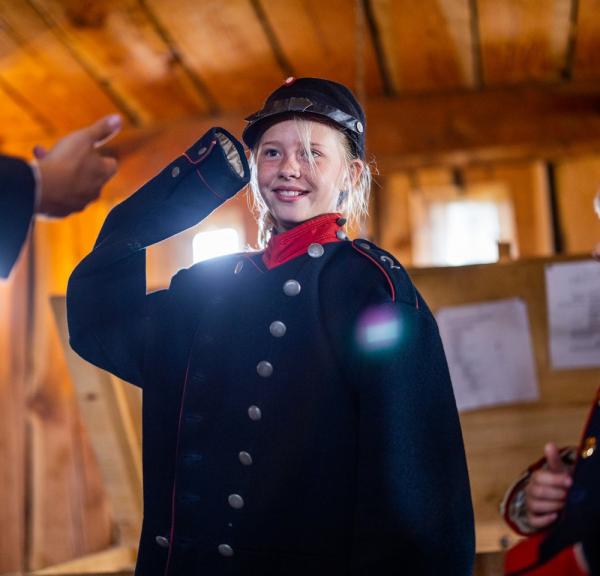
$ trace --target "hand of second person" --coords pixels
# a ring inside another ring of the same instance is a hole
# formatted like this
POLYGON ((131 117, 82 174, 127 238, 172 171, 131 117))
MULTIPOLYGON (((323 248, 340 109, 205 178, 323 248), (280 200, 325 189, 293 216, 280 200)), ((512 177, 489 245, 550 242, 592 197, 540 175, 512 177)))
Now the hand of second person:
POLYGON ((116 134, 122 125, 119 115, 109 115, 91 125, 71 133, 59 140, 56 145, 47 152, 42 147, 36 147, 35 153, 38 163, 41 185, 41 197, 37 209, 38 213, 56 217, 62 217, 81 210, 98 197, 103 185, 113 176, 117 169, 116 159, 102 156, 98 151, 98 147, 116 134))
POLYGON ((525 490, 525 503, 527 514, 527 522, 535 529, 543 529, 553 523, 564 506, 567 494, 572 482, 572 471, 561 459, 558 449, 554 443, 550 443, 545 446, 546 467, 535 471, 532 475, 525 490))

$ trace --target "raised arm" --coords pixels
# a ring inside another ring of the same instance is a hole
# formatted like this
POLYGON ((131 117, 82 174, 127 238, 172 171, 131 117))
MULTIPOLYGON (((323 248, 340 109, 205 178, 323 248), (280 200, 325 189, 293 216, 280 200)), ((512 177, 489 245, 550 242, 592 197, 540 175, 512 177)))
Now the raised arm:
POLYGON ((67 294, 68 318, 71 345, 82 357, 128 381, 141 386, 145 335, 152 323, 165 307, 168 296, 166 290, 146 296, 145 248, 193 226, 246 185, 249 179, 249 168, 241 145, 223 129, 213 128, 132 196, 113 209, 106 219, 93 250, 77 267, 70 278, 67 294))

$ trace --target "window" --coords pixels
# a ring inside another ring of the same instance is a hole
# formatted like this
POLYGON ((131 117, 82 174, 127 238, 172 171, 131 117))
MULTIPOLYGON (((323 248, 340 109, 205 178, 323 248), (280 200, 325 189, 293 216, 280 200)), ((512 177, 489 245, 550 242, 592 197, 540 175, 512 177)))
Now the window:
POLYGON ((411 196, 411 215, 413 219, 413 250, 414 264, 418 266, 438 266, 461 265, 496 262, 499 258, 499 243, 508 243, 516 251, 516 240, 512 202, 504 187, 496 184, 490 184, 471 187, 464 189, 453 186, 415 191, 411 196))

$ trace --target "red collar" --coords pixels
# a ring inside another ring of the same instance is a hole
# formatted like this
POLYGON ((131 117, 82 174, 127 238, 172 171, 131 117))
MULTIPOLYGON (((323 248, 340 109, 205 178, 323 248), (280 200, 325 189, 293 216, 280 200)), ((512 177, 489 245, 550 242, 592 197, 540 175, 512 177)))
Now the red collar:
POLYGON ((262 256, 262 260, 267 268, 271 269, 301 255, 306 253, 310 244, 315 243, 323 244, 337 242, 345 237, 340 238, 335 234, 342 229, 345 222, 341 215, 336 213, 328 213, 310 219, 283 233, 272 235, 262 256))

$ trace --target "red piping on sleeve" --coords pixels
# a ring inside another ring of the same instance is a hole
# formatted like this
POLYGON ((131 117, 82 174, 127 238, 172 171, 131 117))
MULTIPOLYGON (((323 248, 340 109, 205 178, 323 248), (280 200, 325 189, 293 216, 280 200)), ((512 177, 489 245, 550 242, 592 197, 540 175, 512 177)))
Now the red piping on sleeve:
POLYGON ((226 200, 222 196, 217 193, 212 187, 210 187, 198 169, 195 170, 197 174, 201 180, 205 185, 213 194, 214 195, 221 200, 226 200))
POLYGON ((379 269, 384 275, 388 283, 391 292, 392 302, 395 302, 396 297, 395 293, 395 289, 392 281, 389 275, 381 265, 372 257, 368 254, 359 249, 353 242, 352 247, 358 252, 372 261, 379 269))
POLYGON ((212 140, 211 142, 204 153, 198 157, 198 159, 194 161, 188 156, 187 152, 182 153, 188 161, 193 165, 197 164, 201 162, 209 155, 216 144, 217 142, 216 140, 212 140))

